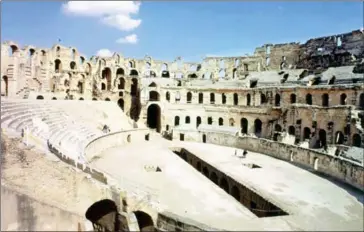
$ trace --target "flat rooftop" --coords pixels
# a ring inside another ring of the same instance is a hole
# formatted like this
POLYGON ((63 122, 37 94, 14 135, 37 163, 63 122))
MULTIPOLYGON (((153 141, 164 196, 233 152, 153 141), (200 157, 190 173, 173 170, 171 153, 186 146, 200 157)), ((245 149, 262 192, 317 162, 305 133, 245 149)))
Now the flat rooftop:
POLYGON ((363 230, 363 200, 359 201, 358 198, 363 197, 363 193, 355 190, 342 187, 327 179, 283 161, 261 154, 249 152, 246 159, 240 159, 234 155, 236 149, 217 145, 165 140, 157 137, 155 140, 132 144, 121 147, 108 149, 91 161, 91 165, 113 176, 121 187, 132 188, 138 188, 159 205, 161 211, 168 210, 178 215, 198 221, 216 229, 235 230, 363 230), (184 148, 247 187, 289 214, 285 216, 259 218, 232 197, 171 151, 172 147, 184 148), (257 165, 261 167, 252 169, 241 164, 248 163, 257 165), (157 167, 161 168, 161 172, 149 171, 157 167))

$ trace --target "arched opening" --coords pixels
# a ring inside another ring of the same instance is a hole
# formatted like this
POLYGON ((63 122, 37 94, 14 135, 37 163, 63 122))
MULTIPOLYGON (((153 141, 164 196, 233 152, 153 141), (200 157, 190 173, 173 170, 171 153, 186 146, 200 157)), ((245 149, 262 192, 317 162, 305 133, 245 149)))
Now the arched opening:
POLYGON ((224 178, 222 178, 220 182, 220 187, 225 191, 228 193, 229 193, 229 185, 226 179, 224 178))
POLYGON ((288 134, 291 135, 295 135, 295 127, 291 125, 292 126, 289 126, 288 130, 288 134))
POLYGON ((340 97, 340 105, 346 105, 347 96, 344 92, 344 94, 341 94, 340 97))
POLYGON ((52 100, 57 100, 57 98, 56 97, 52 97, 52 100))
POLYGON ((254 122, 254 131, 255 135, 257 135, 259 137, 262 131, 262 123, 260 119, 256 119, 254 122))
POLYGON ((134 79, 133 77, 130 91, 132 96, 136 96, 138 91, 138 81, 135 77, 134 79))
POLYGON ((138 76, 138 71, 134 69, 130 70, 130 76, 138 76))
POLYGON ((238 100, 239 102, 238 95, 237 93, 236 93, 233 94, 233 99, 234 105, 238 105, 238 100))
POLYGON ((324 107, 328 107, 329 105, 329 95, 326 93, 322 95, 322 106, 324 107))
POLYGON ((124 101, 121 97, 117 102, 118 106, 124 111, 124 101))
POLYGON ((191 117, 187 116, 185 118, 185 124, 189 124, 190 122, 190 118, 191 117))
POLYGON ((112 85, 111 84, 111 69, 109 68, 105 68, 104 70, 103 68, 102 75, 102 79, 106 79, 107 86, 106 84, 106 86, 108 91, 111 90, 112 85))
POLYGON ((45 98, 41 95, 39 95, 35 98, 38 100, 43 100, 45 98))
POLYGON ((85 214, 85 217, 93 224, 93 228, 97 231, 119 231, 123 229, 125 225, 123 225, 122 221, 118 219, 118 212, 117 207, 114 201, 107 199, 103 199, 105 200, 98 201, 91 205, 87 210, 85 214))
POLYGON ((105 83, 101 83, 101 90, 106 90, 106 84, 105 83))
POLYGON ((202 171, 203 175, 205 175, 208 179, 209 177, 209 172, 207 168, 208 167, 203 167, 202 171))
POLYGON ((55 72, 57 73, 62 71, 62 65, 60 60, 58 59, 56 59, 55 62, 55 72))
POLYGON ((326 131, 322 129, 320 129, 319 132, 319 148, 326 147, 327 142, 325 141, 327 141, 326 138, 326 131))
POLYGON ((153 82, 147 87, 157 87, 157 84, 154 82, 153 82))
POLYGON ((198 128, 198 127, 201 123, 201 118, 199 115, 196 119, 196 128, 198 128))
POLYGON ((179 116, 175 116, 174 120, 174 124, 175 126, 179 126, 180 120, 179 116))
POLYGON ((203 93, 199 93, 198 97, 199 99, 199 104, 203 104, 203 93))
POLYGON ((8 96, 8 77, 7 76, 3 76, 3 78, 2 78, 4 82, 5 86, 5 96, 8 96))
POLYGON ((206 138, 207 140, 206 135, 207 134, 203 134, 202 139, 204 144, 205 142, 206 144, 206 138))
POLYGON ((120 76, 124 76, 125 74, 124 69, 122 68, 118 68, 116 72, 116 76, 119 77, 120 76))
POLYGON ((10 46, 11 50, 11 55, 14 55, 17 51, 18 53, 18 47, 16 45, 12 45, 10 46))
POLYGON ((235 123, 235 120, 232 118, 230 118, 229 121, 229 125, 233 127, 235 123))
POLYGON ((197 169, 200 173, 201 171, 201 164, 198 160, 197 165, 197 169))
POLYGON ((236 200, 240 202, 240 192, 238 188, 234 185, 231 190, 231 194, 236 200))
POLYGON ((296 94, 291 94, 290 97, 290 102, 291 104, 295 104, 296 102, 296 94))
POLYGON ((218 177, 216 173, 214 172, 212 172, 210 177, 211 181, 217 185, 218 185, 218 177))
POLYGON ((354 134, 352 137, 352 146, 359 147, 361 147, 361 136, 358 134, 354 134))
POLYGON ((278 141, 278 137, 279 137, 281 130, 282 132, 282 127, 278 124, 276 124, 274 130, 273 140, 276 141, 278 141))
POLYGON ((341 131, 337 131, 335 134, 335 144, 343 144, 344 142, 344 135, 341 131))
POLYGON ((131 134, 127 135, 127 142, 130 143, 131 141, 131 135, 129 135, 131 134))
POLYGON ((305 126, 303 133, 304 133, 303 138, 304 140, 309 139, 310 139, 311 132, 310 128, 306 127, 305 126))
POLYGON ((80 99, 79 97, 79 100, 83 100, 85 99, 81 97, 80 99))
POLYGON ((125 89, 125 79, 123 78, 119 78, 119 82, 118 87, 119 91, 121 89, 125 89))
POLYGON ((135 214, 138 224, 139 228, 141 232, 148 231, 155 231, 154 224, 151 216, 148 214, 142 211, 138 211, 140 210, 132 212, 135 214))
POLYGON ((210 93, 210 103, 213 104, 214 104, 215 100, 215 94, 214 93, 210 93))
POLYGON ((161 71, 162 71, 161 76, 161 77, 165 78, 169 78, 170 76, 169 72, 168 71, 168 65, 164 63, 162 66, 161 71))
POLYGON ((279 94, 276 94, 275 97, 275 106, 280 106, 280 102, 281 98, 279 94))
POLYGON ((361 93, 359 97, 359 107, 363 109, 364 109, 364 93, 361 93))
POLYGON ((109 98, 105 98, 105 101, 110 101, 110 99, 109 98))
POLYGON ((72 70, 76 69, 76 64, 73 60, 71 63, 70 61, 70 69, 72 70))
POLYGON ((85 93, 84 92, 84 85, 82 81, 79 81, 77 84, 78 92, 81 94, 85 93))
POLYGON ((261 104, 265 104, 267 101, 265 94, 261 94, 260 96, 260 100, 261 104))
POLYGON ((93 101, 97 101, 97 98, 92 98, 93 101))
POLYGON ((318 161, 319 161, 317 157, 315 157, 314 160, 314 170, 318 170, 318 161))
POLYGON ((235 67, 233 70, 233 79, 237 78, 237 69, 235 67))
POLYGON ((150 91, 149 94, 149 101, 158 101, 160 100, 160 96, 158 92, 156 91, 150 91))
POLYGON ((208 125, 211 125, 213 120, 212 121, 212 117, 208 117, 208 120, 207 121, 208 125))
POLYGON ((191 103, 192 99, 192 94, 193 93, 189 92, 187 94, 187 103, 191 103))
POLYGON ((312 95, 311 94, 307 94, 306 97, 306 104, 311 105, 312 105, 312 95))
POLYGON ((225 93, 222 93, 222 104, 226 104, 226 97, 225 93))
POLYGON ((159 106, 160 105, 155 104, 151 104, 148 108, 147 113, 147 123, 148 127, 152 129, 156 129, 157 132, 160 133, 161 127, 161 110, 159 106))
POLYGON ((167 90, 166 95, 166 99, 169 103, 170 99, 170 94, 167 90))
POLYGON ((223 126, 223 118, 220 117, 219 120, 219 126, 223 126))
POLYGON ((248 120, 245 118, 241 118, 240 125, 241 123, 241 133, 243 134, 247 134, 248 132, 248 120))
POLYGON ((246 105, 249 106, 251 105, 251 95, 249 94, 247 94, 247 100, 246 105))

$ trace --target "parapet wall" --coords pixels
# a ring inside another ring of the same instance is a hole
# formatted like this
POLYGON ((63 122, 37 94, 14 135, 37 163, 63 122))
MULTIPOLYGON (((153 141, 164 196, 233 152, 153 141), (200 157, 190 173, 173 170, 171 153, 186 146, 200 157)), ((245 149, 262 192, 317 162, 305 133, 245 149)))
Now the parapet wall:
POLYGON ((89 161, 97 155, 101 153, 105 150, 113 147, 122 146, 128 143, 135 142, 139 142, 143 141, 148 140, 151 134, 149 129, 136 129, 132 130, 126 130, 107 134, 103 136, 97 138, 93 140, 85 147, 84 154, 85 156, 89 161))
MULTIPOLYGON (((316 172, 324 174, 339 180, 363 191, 364 191, 364 167, 346 160, 313 150, 293 145, 273 141, 269 140, 246 136, 242 137, 238 137, 222 133, 212 132, 201 133, 193 132, 189 135, 187 131, 184 137, 186 141, 194 141, 203 142, 203 138, 205 134, 205 142, 218 145, 234 147, 268 155, 279 159, 294 163, 309 169, 314 169, 316 172)), ((173 134, 174 139, 177 139, 178 135, 173 134)))

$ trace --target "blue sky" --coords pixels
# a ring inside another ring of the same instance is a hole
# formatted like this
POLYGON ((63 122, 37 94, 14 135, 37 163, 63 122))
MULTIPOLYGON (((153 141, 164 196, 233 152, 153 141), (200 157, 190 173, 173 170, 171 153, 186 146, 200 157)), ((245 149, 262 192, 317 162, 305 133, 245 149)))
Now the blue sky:
POLYGON ((253 52, 255 47, 268 43, 303 42, 310 38, 346 32, 363 27, 363 2, 320 2, 316 1, 308 2, 222 2, 194 1, 172 2, 163 1, 135 3, 131 2, 117 2, 101 3, 80 2, 72 3, 52 1, 23 1, 3 1, 1 7, 1 40, 12 40, 22 45, 30 44, 39 47, 50 47, 57 42, 58 38, 62 40, 61 44, 75 47, 89 58, 100 50, 102 55, 106 55, 110 52, 119 52, 127 57, 143 58, 147 53, 156 59, 171 60, 181 55, 186 61, 199 61, 205 55, 230 56, 238 56, 253 52))

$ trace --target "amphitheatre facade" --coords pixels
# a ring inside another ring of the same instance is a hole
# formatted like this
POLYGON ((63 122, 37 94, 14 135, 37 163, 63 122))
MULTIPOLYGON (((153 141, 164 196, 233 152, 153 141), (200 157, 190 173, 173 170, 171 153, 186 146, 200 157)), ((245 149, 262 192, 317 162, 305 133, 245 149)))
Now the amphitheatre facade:
POLYGON ((265 44, 255 49, 254 55, 237 57, 207 57, 200 63, 184 62, 180 56, 171 62, 156 60, 149 56, 140 59, 128 58, 116 53, 111 57, 92 57, 88 60, 77 48, 57 44, 50 48, 22 47, 11 40, 1 45, 1 76, 2 180, 2 211, 16 203, 19 207, 1 218, 3 230, 93 230, 151 230, 363 230, 364 150, 364 31, 357 31, 311 39, 305 43, 265 44), (94 216, 102 211, 106 214, 94 216))

